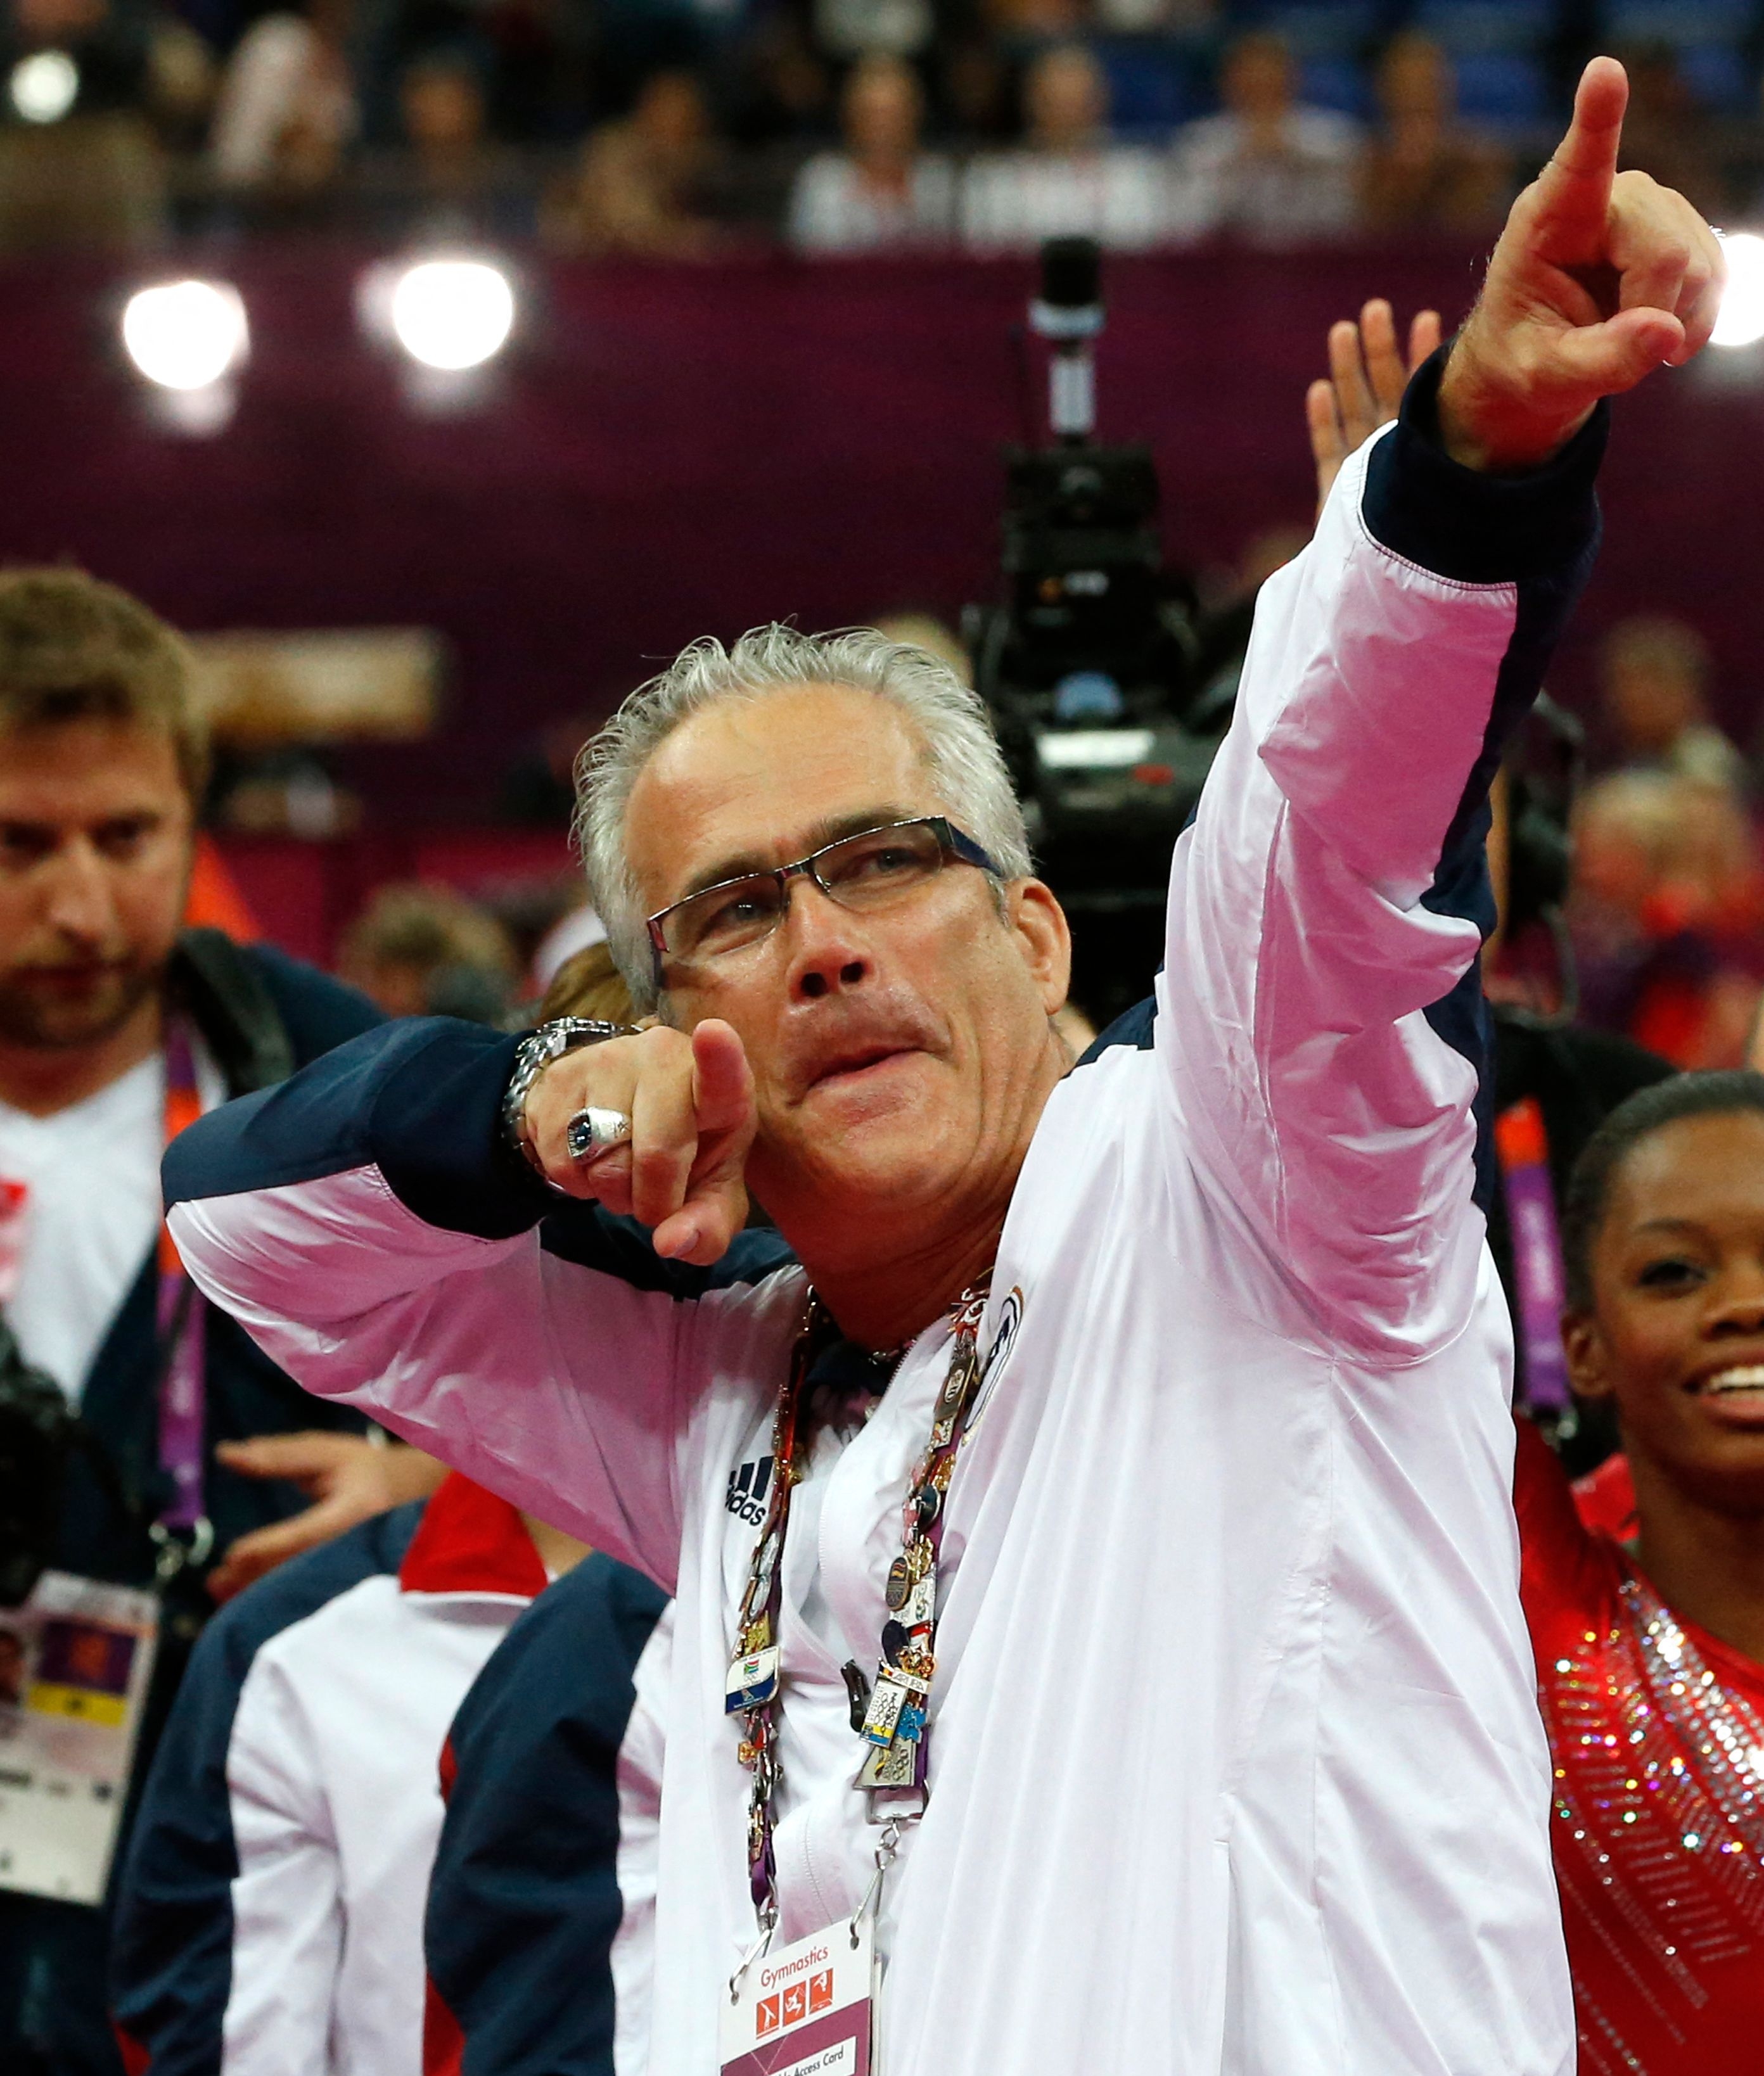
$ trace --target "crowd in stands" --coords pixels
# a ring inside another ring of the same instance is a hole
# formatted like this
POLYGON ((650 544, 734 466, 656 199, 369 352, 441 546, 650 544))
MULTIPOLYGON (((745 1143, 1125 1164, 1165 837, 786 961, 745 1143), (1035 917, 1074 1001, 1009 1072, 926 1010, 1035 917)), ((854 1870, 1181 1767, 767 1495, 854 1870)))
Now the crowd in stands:
POLYGON ((1014 249, 1055 233, 1088 232, 1121 249, 1177 244, 1221 234, 1272 246, 1350 233, 1483 231, 1543 155, 1577 58, 1595 42, 1627 56, 1633 88, 1625 152, 1720 221, 1751 207, 1764 183, 1764 10, 1749 0, 6 0, 0 60, 0 255, 66 244, 135 247, 181 230, 339 226, 388 239, 539 236, 563 251, 692 257, 778 236, 811 253, 909 247, 1014 249))

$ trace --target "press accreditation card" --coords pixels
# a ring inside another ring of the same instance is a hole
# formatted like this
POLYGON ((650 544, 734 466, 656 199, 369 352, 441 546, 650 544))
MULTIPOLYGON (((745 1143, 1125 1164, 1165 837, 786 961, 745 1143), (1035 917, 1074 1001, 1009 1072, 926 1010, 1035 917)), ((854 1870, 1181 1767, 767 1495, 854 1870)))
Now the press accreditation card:
POLYGON ((722 2076, 867 2076, 870 2071, 873 1986, 873 1921, 865 1912, 854 1941, 851 1923, 844 1920, 780 1952, 766 1954, 751 1965, 740 1979, 736 1999, 722 1997, 722 2076))
POLYGON ((89 1904, 101 1902, 106 1890, 155 1650, 157 1605, 152 1594, 46 1571, 27 1601, 17 1609, 0 1609, 0 1888, 89 1904))

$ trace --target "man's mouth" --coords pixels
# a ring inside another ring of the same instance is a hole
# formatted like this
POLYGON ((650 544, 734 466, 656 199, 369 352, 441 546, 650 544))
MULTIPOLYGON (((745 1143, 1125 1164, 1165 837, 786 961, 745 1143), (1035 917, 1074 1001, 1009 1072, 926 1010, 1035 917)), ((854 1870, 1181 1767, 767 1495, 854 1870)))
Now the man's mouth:
POLYGON ((866 1046, 858 1047, 838 1055, 816 1069, 809 1084, 811 1088, 822 1086, 835 1080, 847 1080, 869 1072, 891 1061, 901 1058, 916 1048, 893 1042, 879 1042, 866 1046))

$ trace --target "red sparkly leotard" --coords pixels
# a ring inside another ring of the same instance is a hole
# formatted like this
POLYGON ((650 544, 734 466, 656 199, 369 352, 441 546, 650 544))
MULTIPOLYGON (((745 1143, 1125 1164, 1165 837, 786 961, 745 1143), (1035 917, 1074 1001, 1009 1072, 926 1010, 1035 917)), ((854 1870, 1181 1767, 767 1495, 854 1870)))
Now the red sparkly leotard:
POLYGON ((1523 1591, 1554 1764, 1553 1843, 1576 2001, 1580 2076, 1758 2076, 1764 2069, 1764 1668, 1673 1614, 1617 1541, 1581 1521, 1563 1473, 1537 1432, 1521 1422, 1516 1488, 1523 1556, 1523 1591))

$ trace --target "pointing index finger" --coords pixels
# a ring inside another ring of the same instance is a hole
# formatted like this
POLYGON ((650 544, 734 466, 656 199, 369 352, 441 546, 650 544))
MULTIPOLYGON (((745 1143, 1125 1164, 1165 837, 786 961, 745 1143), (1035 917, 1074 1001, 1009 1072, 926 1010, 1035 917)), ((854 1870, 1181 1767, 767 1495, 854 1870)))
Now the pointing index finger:
POLYGON ((1623 66, 1612 58, 1600 56, 1590 60, 1577 88, 1573 118, 1566 135, 1538 177, 1541 216, 1572 225, 1603 223, 1608 207, 1629 95, 1629 83, 1623 66))
POLYGON ((734 1130, 745 1122, 752 1102, 752 1079, 742 1041, 732 1027, 719 1019, 708 1019, 695 1027, 692 1035, 693 1061, 693 1094, 699 1135, 734 1130))

